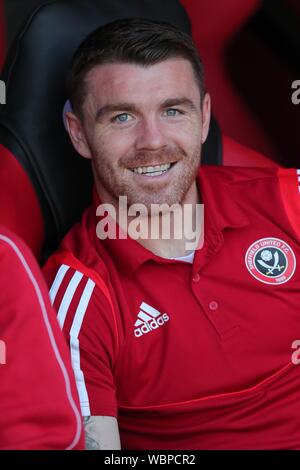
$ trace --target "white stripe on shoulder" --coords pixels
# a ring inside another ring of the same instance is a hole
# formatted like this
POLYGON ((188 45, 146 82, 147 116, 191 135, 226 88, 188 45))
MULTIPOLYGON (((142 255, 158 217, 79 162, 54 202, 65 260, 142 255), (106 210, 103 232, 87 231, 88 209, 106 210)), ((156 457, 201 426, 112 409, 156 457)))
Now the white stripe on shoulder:
POLYGON ((62 282, 65 276, 65 275, 69 268, 70 267, 64 264, 63 265, 62 264, 57 272, 57 273, 50 290, 49 293, 52 304, 54 303, 57 293, 62 282))
POLYGON ((92 294, 93 290, 95 286, 95 282, 90 279, 88 279, 77 308, 76 311, 70 332, 70 336, 78 337, 85 314, 92 294))
POLYGON ((82 294, 81 298, 76 311, 73 322, 70 332, 70 339, 71 359, 81 406, 82 416, 91 416, 88 396, 85 381, 84 375, 81 369, 80 364, 80 346, 78 338, 82 324, 93 290, 95 286, 95 282, 89 279, 82 294))
POLYGON ((0 239, 7 243, 12 248, 19 259, 32 284, 40 306, 42 316, 52 349, 53 349, 54 355, 64 379, 66 395, 68 401, 76 419, 76 431, 73 440, 66 448, 66 450, 72 450, 77 444, 81 436, 82 428, 82 422, 81 417, 74 400, 71 389, 70 379, 67 371, 59 351, 48 316, 48 314, 40 288, 26 260, 17 245, 8 237, 0 234, 0 239))
POLYGON ((57 317, 61 329, 63 328, 67 313, 70 305, 75 293, 78 286, 83 276, 83 273, 76 271, 72 277, 66 290, 58 310, 57 317))

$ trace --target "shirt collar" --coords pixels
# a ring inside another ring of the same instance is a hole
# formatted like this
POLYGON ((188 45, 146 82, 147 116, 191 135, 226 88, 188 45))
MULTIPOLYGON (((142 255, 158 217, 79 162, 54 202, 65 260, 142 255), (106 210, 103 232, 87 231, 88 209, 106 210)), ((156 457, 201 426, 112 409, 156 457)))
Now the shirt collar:
POLYGON ((97 237, 96 230, 96 226, 100 218, 96 216, 97 207, 102 203, 95 188, 93 189, 93 196, 92 213, 90 219, 90 226, 92 231, 91 235, 101 256, 101 251, 100 244, 106 250, 114 261, 119 270, 123 272, 126 276, 131 277, 138 267, 148 261, 161 262, 170 262, 173 260, 165 260, 145 248, 135 240, 128 236, 125 240, 120 238, 114 239, 106 238, 105 240, 101 240, 97 237))
MULTIPOLYGON (((221 232, 224 228, 238 228, 247 225, 249 221, 241 209, 235 201, 231 192, 231 185, 222 183, 217 186, 215 184, 215 178, 206 171, 206 167, 201 167, 198 176, 197 181, 201 196, 201 200, 204 205, 204 223, 205 241, 210 230, 221 232)), ((123 272, 127 277, 131 277, 138 268, 143 264, 147 262, 154 262, 162 264, 176 263, 176 260, 169 260, 156 255, 144 247, 135 240, 129 237, 125 239, 109 239, 101 240, 97 238, 96 231, 96 226, 99 220, 96 214, 96 209, 101 202, 95 188, 94 190, 91 219, 95 221, 91 225, 96 246, 101 254, 100 243, 109 254, 114 261, 119 270, 123 272)))
MULTIPOLYGON (((234 192, 234 180, 224 178, 224 168, 220 167, 223 174, 219 178, 215 171, 216 167, 204 166, 200 168, 198 175, 198 187, 200 191, 202 203, 204 204, 205 218, 205 224, 208 223, 221 231, 227 228, 240 228, 249 224, 249 219, 237 202, 237 198, 234 192)), ((226 171, 230 171, 227 167, 226 171)))

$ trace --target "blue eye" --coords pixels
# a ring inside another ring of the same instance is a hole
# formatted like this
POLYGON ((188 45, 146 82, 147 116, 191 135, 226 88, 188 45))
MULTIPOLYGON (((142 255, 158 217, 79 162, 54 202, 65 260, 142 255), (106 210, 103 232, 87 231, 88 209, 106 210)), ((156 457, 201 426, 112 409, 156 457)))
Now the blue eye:
POLYGON ((167 116, 173 117, 178 116, 176 115, 180 112, 176 109, 171 108, 166 111, 167 116))
POLYGON ((118 122, 123 123, 128 121, 130 117, 128 113, 122 113, 118 115, 113 118, 113 121, 117 121, 118 122))

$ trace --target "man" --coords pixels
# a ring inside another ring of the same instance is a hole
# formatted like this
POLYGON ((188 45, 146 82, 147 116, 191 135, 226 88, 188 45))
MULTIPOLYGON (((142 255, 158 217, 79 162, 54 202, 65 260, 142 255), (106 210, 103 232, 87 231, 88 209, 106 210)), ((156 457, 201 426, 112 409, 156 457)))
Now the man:
POLYGON ((56 320, 55 314, 51 306, 45 282, 34 258, 22 241, 3 227, 0 227, 0 256, 1 264, 0 287, 0 402, 0 450, 43 450, 84 449, 84 438, 82 430, 82 419, 80 415, 76 388, 67 348, 56 320))
POLYGON ((72 229, 63 242, 60 251, 49 260, 45 272, 59 320, 69 343, 85 424, 87 447, 97 449, 118 449, 121 443, 123 449, 161 449, 300 448, 299 370, 291 361, 291 346, 299 331, 300 276, 296 263, 300 253, 299 238, 299 198, 297 174, 294 170, 224 168, 199 168, 202 146, 208 134, 210 114, 210 97, 205 91, 202 65, 191 39, 171 25, 140 19, 119 20, 99 29, 85 40, 74 56, 68 79, 68 88, 73 111, 67 114, 68 130, 74 147, 82 156, 91 160, 95 183, 94 204, 85 213, 81 222, 72 229), (191 208, 187 231, 177 238, 173 232, 166 240, 161 227, 153 233, 160 236, 144 236, 154 223, 169 218, 171 229, 177 229, 183 220, 175 217, 174 207, 191 208), (204 206, 204 223, 196 214, 201 202, 204 206), (198 242, 192 247, 188 243, 193 232, 198 242), (149 209, 165 204, 161 213, 149 209), (137 207, 143 216, 134 221, 137 207), (126 198, 125 217, 122 197, 126 198), (119 225, 113 229, 114 218, 119 225))

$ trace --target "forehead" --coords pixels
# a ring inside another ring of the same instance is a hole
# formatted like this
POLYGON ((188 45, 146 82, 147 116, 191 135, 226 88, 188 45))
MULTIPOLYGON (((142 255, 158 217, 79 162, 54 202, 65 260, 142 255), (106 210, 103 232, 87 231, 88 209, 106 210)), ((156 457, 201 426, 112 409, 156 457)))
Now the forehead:
POLYGON ((94 68, 87 74, 86 81, 86 88, 88 97, 88 101, 94 100, 99 104, 104 105, 112 101, 128 101, 142 104, 149 102, 159 102, 171 98, 175 98, 179 96, 184 96, 194 101, 200 101, 200 91, 190 62, 184 59, 168 59, 157 64, 148 66, 147 67, 135 64, 121 63, 116 63, 100 65, 94 68))

